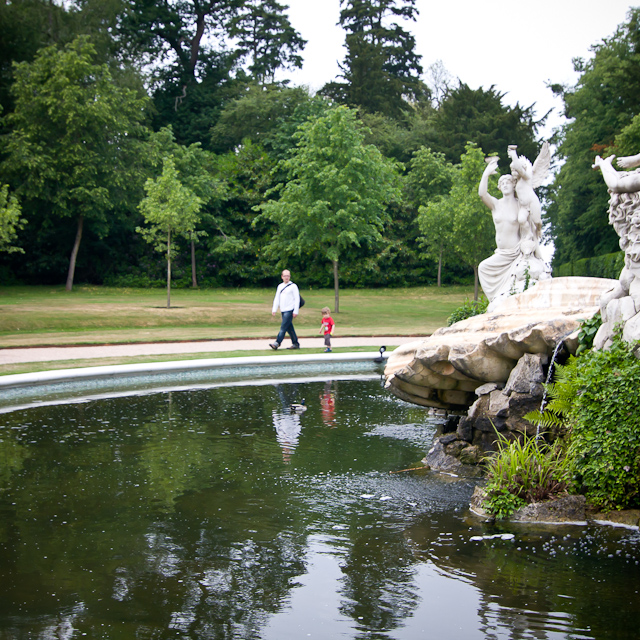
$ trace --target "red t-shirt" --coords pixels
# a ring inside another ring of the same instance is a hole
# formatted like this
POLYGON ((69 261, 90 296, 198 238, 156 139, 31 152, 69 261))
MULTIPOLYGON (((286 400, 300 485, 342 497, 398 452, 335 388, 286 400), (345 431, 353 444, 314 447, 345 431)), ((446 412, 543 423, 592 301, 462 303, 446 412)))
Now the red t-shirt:
POLYGON ((335 322, 333 320, 330 316, 324 316, 323 315, 321 328, 325 329, 324 330, 324 335, 326 335, 331 332, 334 326, 335 326, 335 322))

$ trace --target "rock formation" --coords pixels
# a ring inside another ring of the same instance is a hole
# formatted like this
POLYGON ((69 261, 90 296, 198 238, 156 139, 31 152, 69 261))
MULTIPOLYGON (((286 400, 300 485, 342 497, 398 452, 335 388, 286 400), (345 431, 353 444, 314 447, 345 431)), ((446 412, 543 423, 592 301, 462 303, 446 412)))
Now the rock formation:
POLYGON ((510 440, 525 432, 535 435, 535 427, 523 419, 526 414, 540 407, 549 363, 561 347, 567 354, 576 352, 580 323, 598 312, 598 302, 603 292, 615 285, 613 280, 571 277, 543 281, 525 292, 509 297, 493 312, 479 315, 438 330, 429 338, 401 346, 390 355, 385 368, 386 386, 397 396, 412 403, 445 410, 450 414, 423 461, 433 469, 461 476, 476 477, 482 474, 479 464, 487 452, 496 450, 497 432, 510 440))
POLYGON ((569 277, 542 281, 532 288, 504 300, 495 311, 472 317, 436 331, 431 337, 401 346, 390 355, 385 366, 386 386, 398 397, 416 404, 464 413, 476 400, 476 389, 487 383, 505 384, 519 360, 527 353, 550 358, 559 342, 563 340, 569 352, 575 353, 580 321, 590 318, 599 310, 598 302, 603 292, 612 288, 617 282, 609 279, 569 277))

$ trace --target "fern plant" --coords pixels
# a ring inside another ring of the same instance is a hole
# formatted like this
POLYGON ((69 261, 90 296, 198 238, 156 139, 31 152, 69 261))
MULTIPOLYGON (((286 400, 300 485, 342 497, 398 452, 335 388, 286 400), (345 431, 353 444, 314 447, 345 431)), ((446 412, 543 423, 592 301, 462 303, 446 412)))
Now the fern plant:
POLYGON ((540 409, 527 413, 523 418, 535 425, 541 430, 557 436, 565 432, 567 428, 567 420, 576 397, 580 392, 577 371, 573 355, 566 364, 555 366, 555 382, 544 384, 545 392, 540 409))

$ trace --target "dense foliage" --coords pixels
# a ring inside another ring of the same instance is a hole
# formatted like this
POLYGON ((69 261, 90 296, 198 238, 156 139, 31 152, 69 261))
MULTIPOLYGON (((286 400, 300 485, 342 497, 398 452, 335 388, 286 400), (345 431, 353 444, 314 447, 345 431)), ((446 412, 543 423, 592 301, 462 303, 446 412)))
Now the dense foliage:
MULTIPOLYGON (((503 100, 508 87, 473 88, 449 76, 441 61, 430 66, 425 75, 411 27, 419 15, 415 0, 341 0, 339 21, 345 32, 346 53, 339 76, 316 94, 278 79, 301 64, 305 42, 290 22, 286 5, 276 0, 214 0, 155 3, 144 0, 75 0, 62 4, 41 0, 18 0, 0 6, 0 185, 7 185, 13 220, 24 221, 7 228, 0 255, 0 281, 51 284, 63 281, 147 286, 163 283, 164 260, 134 231, 144 223, 138 204, 145 195, 142 185, 161 176, 163 158, 173 155, 180 180, 203 202, 196 236, 175 238, 172 272, 175 286, 229 286, 274 284, 279 270, 280 252, 271 247, 277 236, 273 220, 259 219, 255 206, 284 197, 288 181, 297 179, 285 163, 297 155, 297 131, 343 105, 363 125, 364 145, 373 145, 384 160, 397 162, 401 193, 384 204, 375 240, 349 243, 340 253, 340 280, 346 286, 403 286, 414 284, 469 282, 479 261, 493 251, 491 218, 477 199, 477 172, 487 154, 505 154, 508 143, 533 160, 539 145, 533 107, 507 106, 503 100)), ((558 247, 557 262, 572 261, 611 249, 616 240, 606 221, 606 190, 590 166, 594 152, 634 152, 640 142, 637 35, 638 11, 632 10, 627 21, 612 38, 594 47, 594 60, 577 62, 581 77, 575 88, 560 87, 571 120, 559 134, 560 154, 566 161, 548 198, 550 229, 558 247)), ((325 252, 318 247, 289 255, 288 264, 303 285, 331 286, 334 272, 325 252)), ((315 153, 324 146, 317 138, 315 153)))
MULTIPOLYGON (((612 346, 605 350, 593 350, 588 347, 601 318, 597 316, 584 324, 581 333, 581 355, 570 358, 566 365, 556 367, 554 382, 546 386, 549 401, 542 411, 535 411, 525 417, 556 438, 561 456, 562 468, 566 473, 567 488, 570 492, 584 494, 591 504, 604 510, 640 507, 640 397, 637 392, 640 387, 640 360, 637 355, 639 345, 625 342, 619 334, 614 337, 612 346)), ((506 487, 507 492, 519 495, 510 488, 506 487)))
POLYGON ((576 491, 584 492, 590 502, 603 509, 616 509, 640 506, 640 394, 640 361, 634 354, 635 345, 630 345, 618 337, 610 349, 594 350, 568 363, 564 377, 557 384, 562 387, 562 394, 573 393, 574 401, 565 418, 570 429, 568 457, 576 491))
POLYGON ((592 170, 595 155, 624 155, 640 151, 640 139, 636 118, 640 101, 640 8, 630 9, 628 21, 620 26, 613 36, 592 47, 594 54, 590 60, 575 59, 574 66, 580 77, 574 88, 554 85, 553 89, 562 96, 568 121, 558 132, 556 157, 563 161, 551 189, 548 216, 555 245, 554 266, 618 250, 618 238, 608 222, 608 194, 600 173, 592 170))
POLYGON ((287 183, 276 187, 280 192, 280 199, 267 201, 258 207, 263 213, 253 222, 258 225, 263 219, 274 223, 272 229, 273 240, 266 249, 267 254, 285 266, 284 260, 292 255, 304 256, 317 252, 333 265, 335 296, 335 312, 339 311, 339 262, 346 251, 353 246, 360 247, 365 243, 372 245, 381 242, 383 228, 388 219, 385 206, 399 195, 397 171, 393 162, 385 158, 375 146, 364 144, 364 134, 356 119, 354 112, 345 107, 335 107, 321 117, 309 120, 299 129, 297 146, 289 158, 281 163, 288 178, 287 183))

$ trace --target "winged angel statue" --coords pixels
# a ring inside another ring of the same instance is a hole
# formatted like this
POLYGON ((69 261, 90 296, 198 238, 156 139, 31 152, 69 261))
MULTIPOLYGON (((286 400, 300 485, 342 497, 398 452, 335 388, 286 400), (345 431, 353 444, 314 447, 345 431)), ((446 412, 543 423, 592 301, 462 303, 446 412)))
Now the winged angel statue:
POLYGON ((551 156, 549 146, 545 141, 533 165, 525 156, 518 156, 515 145, 508 146, 508 155, 511 160, 511 174, 506 174, 499 179, 498 186, 503 198, 496 198, 487 192, 489 176, 498 173, 498 157, 486 158, 487 164, 478 188, 479 196, 492 213, 496 234, 496 249, 493 255, 479 264, 479 279, 484 292, 490 302, 489 310, 495 307, 503 297, 520 292, 541 280, 551 278, 550 269, 540 253, 540 243, 542 235, 542 208, 535 189, 542 184, 549 172, 551 156))

